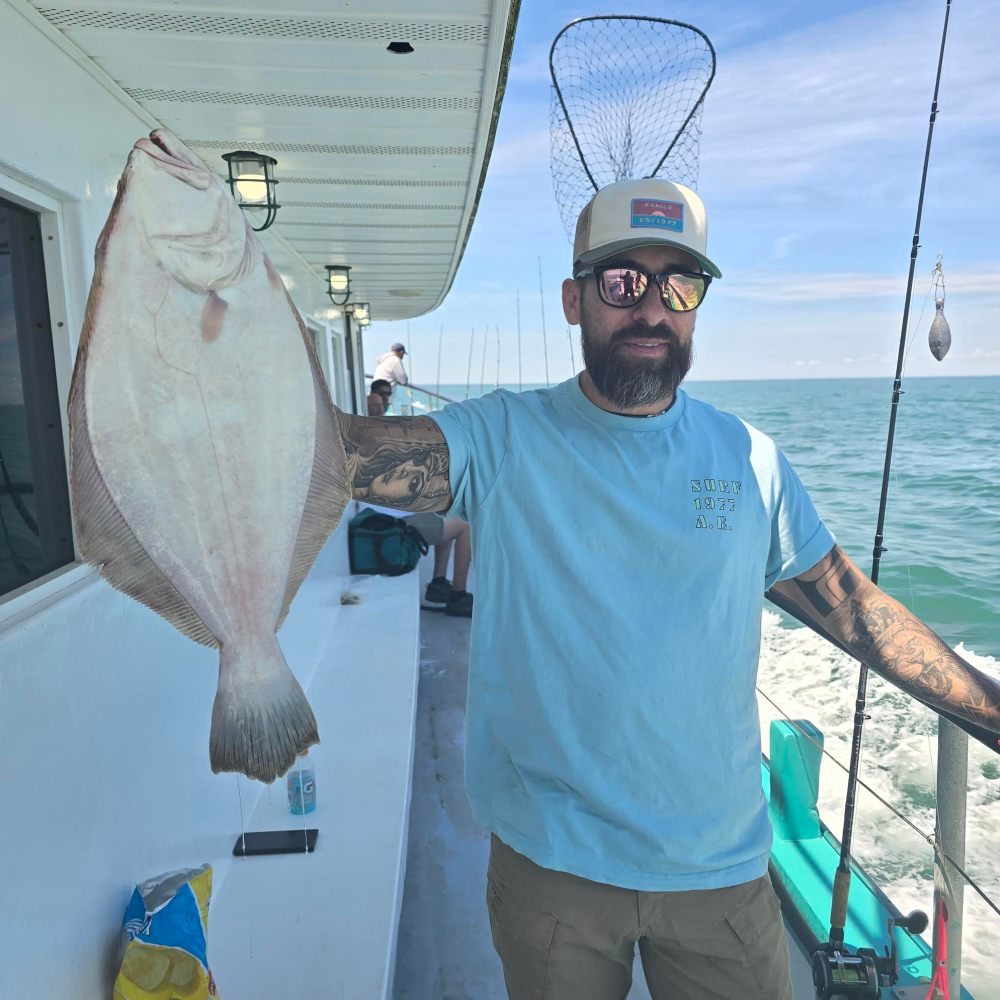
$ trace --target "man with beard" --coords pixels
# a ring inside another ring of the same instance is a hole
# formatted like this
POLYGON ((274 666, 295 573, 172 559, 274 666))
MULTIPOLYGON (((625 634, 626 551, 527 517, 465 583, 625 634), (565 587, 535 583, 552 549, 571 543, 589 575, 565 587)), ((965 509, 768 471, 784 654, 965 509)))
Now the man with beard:
POLYGON ((700 197, 682 185, 646 178, 609 185, 596 194, 578 218, 572 273, 561 288, 566 318, 581 327, 585 371, 559 386, 521 394, 499 391, 411 421, 343 417, 343 434, 358 493, 374 482, 393 481, 402 508, 445 510, 471 521, 477 570, 477 609, 471 636, 465 767, 466 786, 474 816, 492 834, 487 893, 492 932, 511 1000, 621 1000, 629 990, 636 944, 654 1000, 791 1000, 785 932, 767 870, 771 831, 760 779, 760 746, 755 690, 763 594, 768 588, 872 668, 915 697, 1000 731, 1000 685, 971 667, 905 609, 873 585, 838 548, 788 462, 770 439, 741 420, 689 397, 679 386, 690 366, 695 315, 719 269, 707 255, 706 216, 700 197))

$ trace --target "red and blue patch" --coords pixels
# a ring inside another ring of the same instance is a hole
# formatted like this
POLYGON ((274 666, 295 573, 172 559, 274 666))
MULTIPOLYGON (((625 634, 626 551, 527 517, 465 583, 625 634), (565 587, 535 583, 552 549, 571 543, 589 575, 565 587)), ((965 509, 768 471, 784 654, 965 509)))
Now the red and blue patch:
POLYGON ((664 229, 676 232, 683 232, 684 226, 684 203, 663 200, 635 198, 631 203, 631 228, 647 228, 664 229))

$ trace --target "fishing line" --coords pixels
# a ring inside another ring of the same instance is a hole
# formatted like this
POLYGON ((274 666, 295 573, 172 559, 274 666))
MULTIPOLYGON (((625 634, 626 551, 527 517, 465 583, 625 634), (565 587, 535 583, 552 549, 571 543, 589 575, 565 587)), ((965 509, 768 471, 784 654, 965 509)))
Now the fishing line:
POLYGON ((240 777, 237 773, 235 777, 238 796, 240 819, 241 837, 242 857, 246 859, 245 829, 244 814, 241 791, 240 777))
POLYGON ((550 383, 547 350, 547 342, 543 284, 541 259, 539 254, 538 259, 539 283, 540 293, 542 337, 545 372, 546 387, 549 387, 550 383))
MULTIPOLYGON (((300 764, 300 769, 296 776, 297 783, 296 790, 298 803, 301 807, 301 812, 303 839, 303 851, 304 857, 308 855, 309 851, 306 815, 306 794, 304 776, 305 778, 300 762, 304 759, 300 756, 293 765, 300 764)), ((313 779, 315 783, 315 776, 313 779)))
MULTIPOLYGON (((924 736, 925 746, 934 787, 937 788, 937 762, 935 753, 933 733, 929 726, 924 736)), ((907 577, 907 583, 909 594, 909 606, 911 611, 920 618, 918 603, 912 579, 911 564, 908 559, 904 564, 907 577)), ((907 492, 899 479, 898 470, 893 469, 893 482, 897 495, 902 495, 907 492)), ((929 707, 918 702, 924 712, 925 722, 932 711, 929 707)))
POLYGON ((482 358, 480 390, 480 397, 485 393, 485 374, 486 360, 488 351, 489 331, 489 325, 486 325, 484 332, 484 342, 482 358))
MULTIPOLYGON (((932 272, 931 280, 921 305, 921 311, 914 326, 919 328, 923 319, 928 301, 935 288, 935 284, 934 273, 932 272)), ((904 360, 904 368, 909 359, 910 353, 916 338, 910 337, 904 360)), ((942 257, 939 253, 938 258, 939 264, 942 257)))
MULTIPOLYGON (((946 853, 938 847, 936 834, 927 834, 861 778, 857 778, 857 784, 867 792, 890 812, 905 823, 912 831, 929 844, 937 857, 945 859, 982 898, 987 905, 1000 917, 1000 908, 966 871, 946 853)), ((808 732, 758 686, 756 692, 763 698, 791 725, 807 740, 844 772, 850 775, 850 768, 844 764, 808 732)))
POLYGON ((521 318, 520 311, 519 288, 516 293, 517 338, 518 350, 518 391, 521 392, 523 388, 522 377, 522 358, 521 335, 521 318))
POLYGON ((439 330, 438 358, 437 359, 437 373, 436 392, 439 397, 440 395, 441 381, 441 361, 444 323, 442 323, 439 330))

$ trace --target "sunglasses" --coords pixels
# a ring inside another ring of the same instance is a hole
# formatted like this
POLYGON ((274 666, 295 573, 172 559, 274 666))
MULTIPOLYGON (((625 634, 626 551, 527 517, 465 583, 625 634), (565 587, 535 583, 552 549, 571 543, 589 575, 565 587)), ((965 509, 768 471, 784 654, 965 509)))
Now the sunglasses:
POLYGON ((652 283, 658 286, 662 303, 671 311, 682 312, 692 311, 701 305, 713 276, 701 272, 671 271, 660 273, 647 272, 635 267, 618 265, 596 265, 573 275, 578 280, 592 275, 596 278, 599 297, 605 304, 615 308, 631 308, 641 302, 652 283))

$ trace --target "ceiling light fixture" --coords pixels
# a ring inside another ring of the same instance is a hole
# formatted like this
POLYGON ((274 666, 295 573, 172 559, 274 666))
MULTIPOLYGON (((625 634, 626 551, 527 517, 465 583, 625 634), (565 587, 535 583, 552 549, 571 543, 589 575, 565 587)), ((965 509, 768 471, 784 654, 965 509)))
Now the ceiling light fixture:
POLYGON ((228 184, 238 205, 247 215, 252 229, 257 232, 265 231, 275 221, 277 210, 280 206, 276 200, 275 186, 278 182, 273 175, 273 169, 277 162, 272 156, 244 150, 240 150, 222 155, 228 166, 228 184), (252 224, 262 218, 263 222, 259 225, 252 224))
POLYGON ((341 306, 346 305, 350 296, 350 266, 344 265, 326 265, 327 277, 327 293, 334 305, 341 306))

